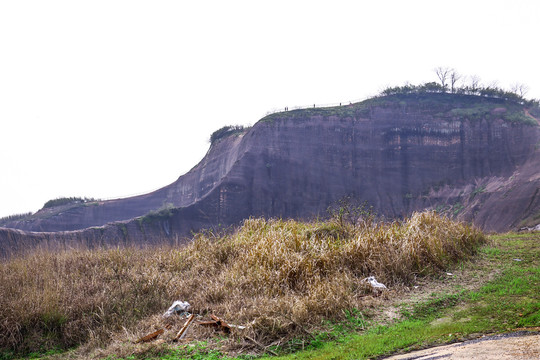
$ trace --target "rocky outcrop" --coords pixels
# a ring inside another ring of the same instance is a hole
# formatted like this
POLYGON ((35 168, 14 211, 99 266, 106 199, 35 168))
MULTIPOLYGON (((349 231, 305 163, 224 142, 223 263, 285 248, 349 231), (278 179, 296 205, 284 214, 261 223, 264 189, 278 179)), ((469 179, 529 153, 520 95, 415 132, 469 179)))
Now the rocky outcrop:
MULTIPOLYGON (((384 97, 342 107, 298 110, 274 114, 266 117, 249 129, 215 141, 206 156, 196 167, 173 183, 153 193, 132 198, 67 206, 60 209, 46 209, 26 220, 15 221, 4 225, 24 230, 53 232, 75 230, 79 239, 104 239, 102 234, 107 234, 107 242, 151 243, 161 241, 179 241, 202 229, 226 227, 251 216, 294 218, 306 219, 326 215, 327 207, 346 195, 370 203, 379 214, 392 218, 405 216, 413 211, 431 208, 474 223, 488 231, 504 231, 534 222, 540 211, 540 151, 540 131, 533 118, 519 105, 498 100, 472 96, 444 94, 424 94, 384 97), (100 226, 102 230, 83 229, 100 226)), ((66 237, 71 233, 62 233, 55 236, 66 237)))

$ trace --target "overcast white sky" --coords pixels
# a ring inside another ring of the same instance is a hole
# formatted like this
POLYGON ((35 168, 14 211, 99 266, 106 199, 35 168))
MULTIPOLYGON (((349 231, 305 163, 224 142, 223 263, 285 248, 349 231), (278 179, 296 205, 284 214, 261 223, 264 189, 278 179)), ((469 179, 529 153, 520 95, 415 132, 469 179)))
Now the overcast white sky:
POLYGON ((225 125, 254 123, 272 109, 303 105, 347 102, 373 95, 388 85, 401 85, 405 82, 418 83, 437 80, 433 70, 436 66, 450 66, 465 75, 477 75, 487 84, 496 81, 503 88, 519 82, 530 86, 528 97, 540 98, 540 1, 432 1, 164 1, 98 1, 49 1, 1 0, 0 8, 0 216, 39 210, 47 200, 64 196, 83 196, 99 198, 121 197, 147 192, 171 183, 198 163, 208 150, 210 133, 225 125))

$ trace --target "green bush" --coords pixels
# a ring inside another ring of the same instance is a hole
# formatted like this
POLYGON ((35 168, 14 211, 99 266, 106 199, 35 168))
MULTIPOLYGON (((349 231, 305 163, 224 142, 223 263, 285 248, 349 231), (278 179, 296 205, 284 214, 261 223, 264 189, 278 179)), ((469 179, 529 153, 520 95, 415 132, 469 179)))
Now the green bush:
POLYGON ((232 135, 241 133, 245 131, 250 128, 239 125, 234 125, 236 126, 225 126, 217 130, 211 134, 210 139, 210 143, 213 144, 217 141, 232 135))
POLYGON ((43 209, 50 208, 63 205, 73 204, 80 203, 84 203, 96 201, 97 200, 93 198, 89 198, 83 197, 85 198, 77 197, 61 197, 59 198, 53 199, 48 201, 44 204, 43 209))

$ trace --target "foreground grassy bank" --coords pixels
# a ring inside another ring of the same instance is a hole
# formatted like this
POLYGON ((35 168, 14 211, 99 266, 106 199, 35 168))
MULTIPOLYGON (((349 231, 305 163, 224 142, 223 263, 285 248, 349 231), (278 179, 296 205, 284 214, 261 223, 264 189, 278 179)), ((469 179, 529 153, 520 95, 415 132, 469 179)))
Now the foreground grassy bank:
MULTIPOLYGON (((283 355, 263 357, 259 359, 373 359, 396 353, 476 338, 486 334, 516 331, 540 331, 540 233, 530 234, 507 234, 490 236, 488 243, 481 248, 477 257, 454 264, 451 268, 452 276, 446 273, 418 281, 419 289, 395 294, 398 299, 387 299, 374 310, 366 309, 348 312, 343 320, 329 323, 328 331, 316 333, 312 339, 297 338, 279 346, 272 346, 267 349, 283 355), (376 315, 391 310, 399 312, 394 319, 383 319, 376 315)), ((232 359, 204 342, 199 342, 194 345, 185 345, 174 348, 155 348, 140 354, 135 354, 124 359, 232 359)), ((108 359, 122 359, 111 355, 108 359)), ((234 358, 245 360, 246 356, 234 358)))
POLYGON ((272 359, 368 359, 445 343, 475 338, 484 334, 521 330, 540 331, 540 233, 534 234, 507 234, 491 236, 489 244, 481 248, 479 259, 472 262, 465 262, 455 266, 456 272, 452 277, 445 277, 437 281, 439 291, 431 293, 427 299, 420 301, 410 298, 406 301, 393 303, 401 312, 399 320, 383 325, 374 322, 363 331, 342 333, 337 336, 338 340, 315 344, 310 349, 272 359))
MULTIPOLYGON (((326 222, 301 223, 292 221, 249 219, 235 234, 220 236, 200 235, 190 245, 180 249, 167 248, 142 250, 122 249, 85 251, 79 250, 60 253, 37 253, 4 262, 0 266, 0 331, 3 335, 0 344, 4 357, 76 347, 78 352, 87 356, 95 349, 132 341, 163 323, 161 315, 175 299, 190 301, 193 312, 202 315, 214 313, 235 324, 245 325, 246 329, 220 341, 228 351, 249 350, 242 340, 248 337, 256 341, 251 350, 271 344, 287 344, 309 337, 313 343, 314 334, 330 332, 336 322, 352 319, 352 314, 366 307, 373 298, 372 290, 363 278, 373 275, 392 289, 411 285, 420 277, 439 274, 460 260, 470 257, 486 239, 480 231, 428 212, 414 215, 403 222, 375 223, 369 216, 359 222, 345 222, 339 217, 326 222)), ((214 339, 214 333, 194 333, 198 340, 214 339)), ((110 350, 122 356, 124 349, 110 350)))

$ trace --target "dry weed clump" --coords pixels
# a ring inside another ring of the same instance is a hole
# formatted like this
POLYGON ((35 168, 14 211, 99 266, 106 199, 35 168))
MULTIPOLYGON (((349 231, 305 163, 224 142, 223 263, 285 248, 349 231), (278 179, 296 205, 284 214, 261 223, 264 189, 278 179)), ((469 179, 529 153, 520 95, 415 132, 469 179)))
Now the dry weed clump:
POLYGON ((80 250, 57 253, 41 252, 0 263, 0 334, 0 348, 27 351, 56 346, 67 347, 85 343, 102 346, 119 337, 132 340, 150 331, 149 324, 159 322, 160 316, 175 299, 191 302, 193 312, 201 315, 214 313, 233 324, 246 325, 245 334, 267 344, 279 338, 304 334, 325 319, 340 319, 344 311, 360 307, 362 298, 372 294, 363 278, 373 275, 390 287, 414 282, 414 278, 442 270, 459 259, 472 255, 486 239, 481 232, 467 225, 455 222, 431 212, 415 213, 404 222, 352 224, 334 221, 305 223, 280 220, 249 219, 233 234, 221 236, 198 235, 192 243, 182 248, 80 250))
POLYGON ((147 267, 145 265, 159 260, 159 253, 147 250, 116 249, 114 250, 80 250, 55 253, 40 251, 27 256, 7 261, 0 266, 0 297, 3 305, 0 309, 0 348, 10 348, 19 351, 33 351, 44 348, 73 346, 91 340, 98 345, 108 341, 112 333, 134 325, 141 319, 166 307, 170 298, 167 285, 170 280, 167 273, 155 271, 155 266, 147 267))

